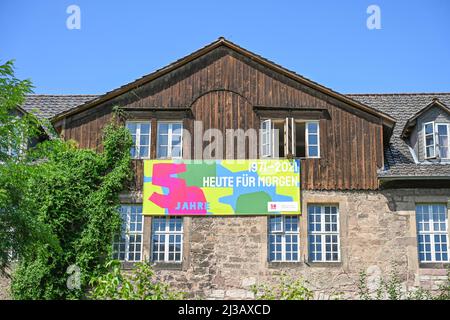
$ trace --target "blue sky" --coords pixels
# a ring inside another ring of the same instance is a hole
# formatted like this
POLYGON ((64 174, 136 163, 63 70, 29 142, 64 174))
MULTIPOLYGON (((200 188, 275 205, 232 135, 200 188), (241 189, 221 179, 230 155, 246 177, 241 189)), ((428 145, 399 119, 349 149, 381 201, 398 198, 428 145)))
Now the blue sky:
POLYGON ((263 1, 236 0, 220 1, 144 1, 42 0, 38 1, 0 0, 0 62, 15 58, 17 75, 21 78, 30 78, 34 84, 36 93, 60 94, 104 93, 164 66, 190 53, 222 36, 293 71, 342 93, 393 92, 450 92, 450 0, 408 1, 361 0, 349 1, 263 1), (67 8, 72 3, 81 8, 81 30, 70 30, 66 28, 67 8), (381 10, 381 30, 369 30, 366 26, 367 6, 377 4, 381 10))

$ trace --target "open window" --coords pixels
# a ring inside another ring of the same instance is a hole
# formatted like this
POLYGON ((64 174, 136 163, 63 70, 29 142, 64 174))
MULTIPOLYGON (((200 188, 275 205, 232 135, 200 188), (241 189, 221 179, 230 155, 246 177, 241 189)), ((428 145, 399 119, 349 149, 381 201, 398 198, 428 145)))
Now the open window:
POLYGON ((273 157, 278 157, 282 158, 290 156, 300 158, 320 158, 320 152, 319 127, 319 121, 306 121, 296 120, 291 117, 283 119, 264 119, 261 123, 261 144, 260 153, 262 158, 273 157))
POLYGON ((424 137, 425 155, 425 159, 435 158, 436 156, 436 149, 435 144, 436 146, 435 139, 434 122, 424 123, 424 137))
POLYGON ((436 126, 437 139, 438 153, 439 158, 444 159, 448 159, 450 158, 449 151, 449 124, 441 124, 437 123, 436 126))
POLYGON ((425 159, 431 159, 435 158, 444 159, 450 159, 450 152, 449 154, 450 144, 449 136, 450 130, 450 124, 442 123, 428 122, 424 124, 424 151, 425 159))

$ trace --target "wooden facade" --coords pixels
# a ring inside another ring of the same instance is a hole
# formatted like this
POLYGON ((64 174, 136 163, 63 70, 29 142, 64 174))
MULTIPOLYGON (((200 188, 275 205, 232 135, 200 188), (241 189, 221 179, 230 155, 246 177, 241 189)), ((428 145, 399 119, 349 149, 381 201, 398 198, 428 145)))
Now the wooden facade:
MULTIPOLYGON (((244 52, 240 52, 225 45, 218 45, 209 51, 146 83, 135 87, 89 108, 66 115, 55 123, 66 139, 76 140, 81 148, 98 148, 101 143, 102 128, 111 118, 113 106, 119 106, 125 109, 130 119, 152 120, 151 158, 156 158, 156 122, 160 119, 178 119, 183 121, 184 127, 192 132, 194 120, 201 120, 205 131, 209 128, 228 129, 259 129, 261 116, 259 110, 264 109, 282 114, 290 111, 295 118, 300 119, 308 110, 308 114, 326 113, 327 116, 320 117, 320 141, 321 157, 317 159, 301 159, 302 188, 321 190, 371 190, 379 188, 377 170, 383 167, 383 141, 386 135, 385 120, 382 115, 359 109, 343 100, 300 82, 276 69, 279 66, 271 67, 260 63, 244 52)), ((136 180, 135 188, 139 189, 142 184, 142 160, 135 160, 136 180)))

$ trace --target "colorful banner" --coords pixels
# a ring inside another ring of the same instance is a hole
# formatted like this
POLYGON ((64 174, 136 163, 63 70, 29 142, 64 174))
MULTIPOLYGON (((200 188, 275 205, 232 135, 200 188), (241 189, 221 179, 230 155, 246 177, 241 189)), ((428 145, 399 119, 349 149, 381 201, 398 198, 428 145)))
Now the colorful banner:
POLYGON ((279 214, 301 214, 300 197, 300 160, 284 160, 212 160, 208 161, 186 160, 144 160, 143 214, 148 215, 256 215, 279 214))

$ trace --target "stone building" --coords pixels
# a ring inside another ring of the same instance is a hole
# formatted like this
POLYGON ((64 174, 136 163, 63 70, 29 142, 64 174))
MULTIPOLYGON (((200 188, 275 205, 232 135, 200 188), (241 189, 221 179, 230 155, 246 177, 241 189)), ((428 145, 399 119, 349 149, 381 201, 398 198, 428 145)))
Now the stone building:
POLYGON ((160 277, 196 298, 253 298, 250 288, 253 284, 277 282, 281 273, 306 278, 318 299, 326 299, 338 294, 343 298, 357 298, 357 285, 360 271, 367 271, 369 288, 374 288, 381 277, 387 275, 395 264, 405 288, 423 287, 432 290, 445 278, 448 262, 448 217, 450 202, 450 93, 384 94, 341 94, 290 71, 225 39, 221 38, 197 51, 157 71, 102 95, 31 95, 24 106, 24 110, 40 109, 40 115, 51 120, 61 137, 76 140, 81 148, 99 148, 102 127, 110 120, 114 106, 120 106, 126 113, 125 125, 131 130, 135 143, 132 153, 136 180, 121 196, 126 231, 114 241, 115 255, 127 268, 137 261, 151 261, 160 277), (239 153, 239 145, 228 150, 226 142, 218 142, 219 149, 223 147, 222 157, 254 159, 251 148, 257 146, 257 159, 296 159, 300 165, 300 184, 293 189, 300 193, 296 214, 261 209, 260 203, 250 196, 244 204, 247 209, 239 212, 237 208, 221 214, 187 214, 169 215, 146 211, 144 179, 150 179, 143 162, 158 159, 181 163, 181 159, 221 159, 217 153, 205 156, 205 147, 212 141, 204 138, 195 147, 195 127, 200 123, 204 130, 217 129, 225 135, 227 129, 258 130, 256 143, 247 143, 239 153))

